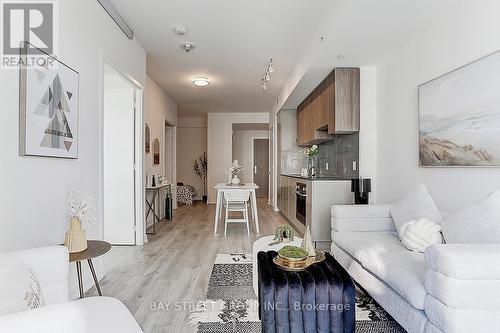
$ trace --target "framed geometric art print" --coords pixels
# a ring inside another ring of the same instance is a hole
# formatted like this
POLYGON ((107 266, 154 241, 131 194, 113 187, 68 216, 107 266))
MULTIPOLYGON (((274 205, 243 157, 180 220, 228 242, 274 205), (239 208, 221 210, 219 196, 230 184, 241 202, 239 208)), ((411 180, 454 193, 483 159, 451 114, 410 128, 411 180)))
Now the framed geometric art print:
POLYGON ((50 55, 46 54, 29 43, 25 41, 21 49, 20 84, 20 134, 19 151, 21 156, 41 156, 78 159, 78 129, 79 107, 79 73, 50 55))

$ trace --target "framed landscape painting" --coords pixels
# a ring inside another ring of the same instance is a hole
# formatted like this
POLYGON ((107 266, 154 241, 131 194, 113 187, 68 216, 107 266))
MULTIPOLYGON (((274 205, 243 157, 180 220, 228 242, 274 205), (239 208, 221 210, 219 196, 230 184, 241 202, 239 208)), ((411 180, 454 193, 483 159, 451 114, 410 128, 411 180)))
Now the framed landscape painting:
POLYGON ((79 73, 63 63, 26 42, 25 41, 21 51, 21 58, 23 62, 20 69, 20 124, 19 149, 20 155, 41 156, 78 159, 78 128, 79 106, 79 73), (32 63, 34 53, 37 61, 32 63), (31 48, 28 58, 27 48, 31 48))
POLYGON ((420 166, 427 167, 500 167, 500 51, 490 55, 419 86, 419 148, 420 166))

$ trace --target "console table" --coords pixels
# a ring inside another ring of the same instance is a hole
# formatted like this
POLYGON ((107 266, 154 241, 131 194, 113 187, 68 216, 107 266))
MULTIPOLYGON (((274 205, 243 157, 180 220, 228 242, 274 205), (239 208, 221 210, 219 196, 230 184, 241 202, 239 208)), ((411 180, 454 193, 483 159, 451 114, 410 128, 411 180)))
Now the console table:
POLYGON ((146 193, 145 197, 146 203, 148 207, 145 220, 147 221, 148 217, 151 212, 153 213, 153 232, 151 233, 146 232, 146 234, 155 234, 155 228, 156 222, 161 220, 160 219, 156 212, 156 200, 158 196, 159 198, 159 193, 160 189, 164 189, 168 187, 171 187, 171 184, 160 184, 162 185, 151 186, 147 186, 146 189, 146 193), (151 201, 149 201, 147 195, 149 193, 153 193, 153 195, 151 201))

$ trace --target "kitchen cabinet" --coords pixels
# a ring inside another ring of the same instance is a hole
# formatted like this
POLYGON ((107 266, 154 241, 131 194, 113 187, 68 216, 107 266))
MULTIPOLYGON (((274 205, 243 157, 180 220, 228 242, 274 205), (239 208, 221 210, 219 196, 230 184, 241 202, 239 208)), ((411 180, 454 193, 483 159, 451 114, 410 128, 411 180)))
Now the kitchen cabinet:
POLYGON ((296 218, 297 203, 296 196, 296 187, 297 183, 306 184, 306 222, 311 228, 312 238, 316 245, 322 244, 320 248, 329 248, 331 240, 331 209, 332 205, 336 205, 353 204, 353 196, 351 192, 351 180, 326 180, 316 179, 312 181, 306 179, 281 175, 280 177, 281 199, 281 206, 280 210, 294 228, 303 236, 305 229, 305 225, 296 218))
POLYGON ((290 214, 289 209, 289 178, 284 176, 280 176, 280 201, 281 205, 280 206, 280 210, 283 215, 288 218, 290 214))
POLYGON ((278 169, 281 174, 293 174, 300 173, 301 164, 300 160, 303 156, 300 152, 301 148, 297 143, 297 114, 296 110, 281 110, 278 115, 278 149, 279 153, 278 164, 278 169))
POLYGON ((338 134, 353 133, 359 131, 359 116, 360 110, 359 105, 360 73, 359 68, 335 68, 320 84, 297 108, 297 141, 299 145, 307 145, 320 143, 332 139, 332 135, 338 134))
POLYGON ((280 176, 280 210, 283 215, 290 221, 296 221, 296 195, 295 191, 296 183, 296 179, 291 177, 285 176, 280 176))

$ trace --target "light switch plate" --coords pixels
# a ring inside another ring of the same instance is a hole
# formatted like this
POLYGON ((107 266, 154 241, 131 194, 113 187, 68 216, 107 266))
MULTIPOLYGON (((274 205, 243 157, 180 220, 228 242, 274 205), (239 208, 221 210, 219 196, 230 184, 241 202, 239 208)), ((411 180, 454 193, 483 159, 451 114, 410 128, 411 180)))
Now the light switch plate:
POLYGON ((325 164, 325 170, 329 170, 329 165, 327 161, 325 164))
POLYGON ((353 161, 353 171, 356 171, 357 169, 357 162, 355 161, 353 161))

